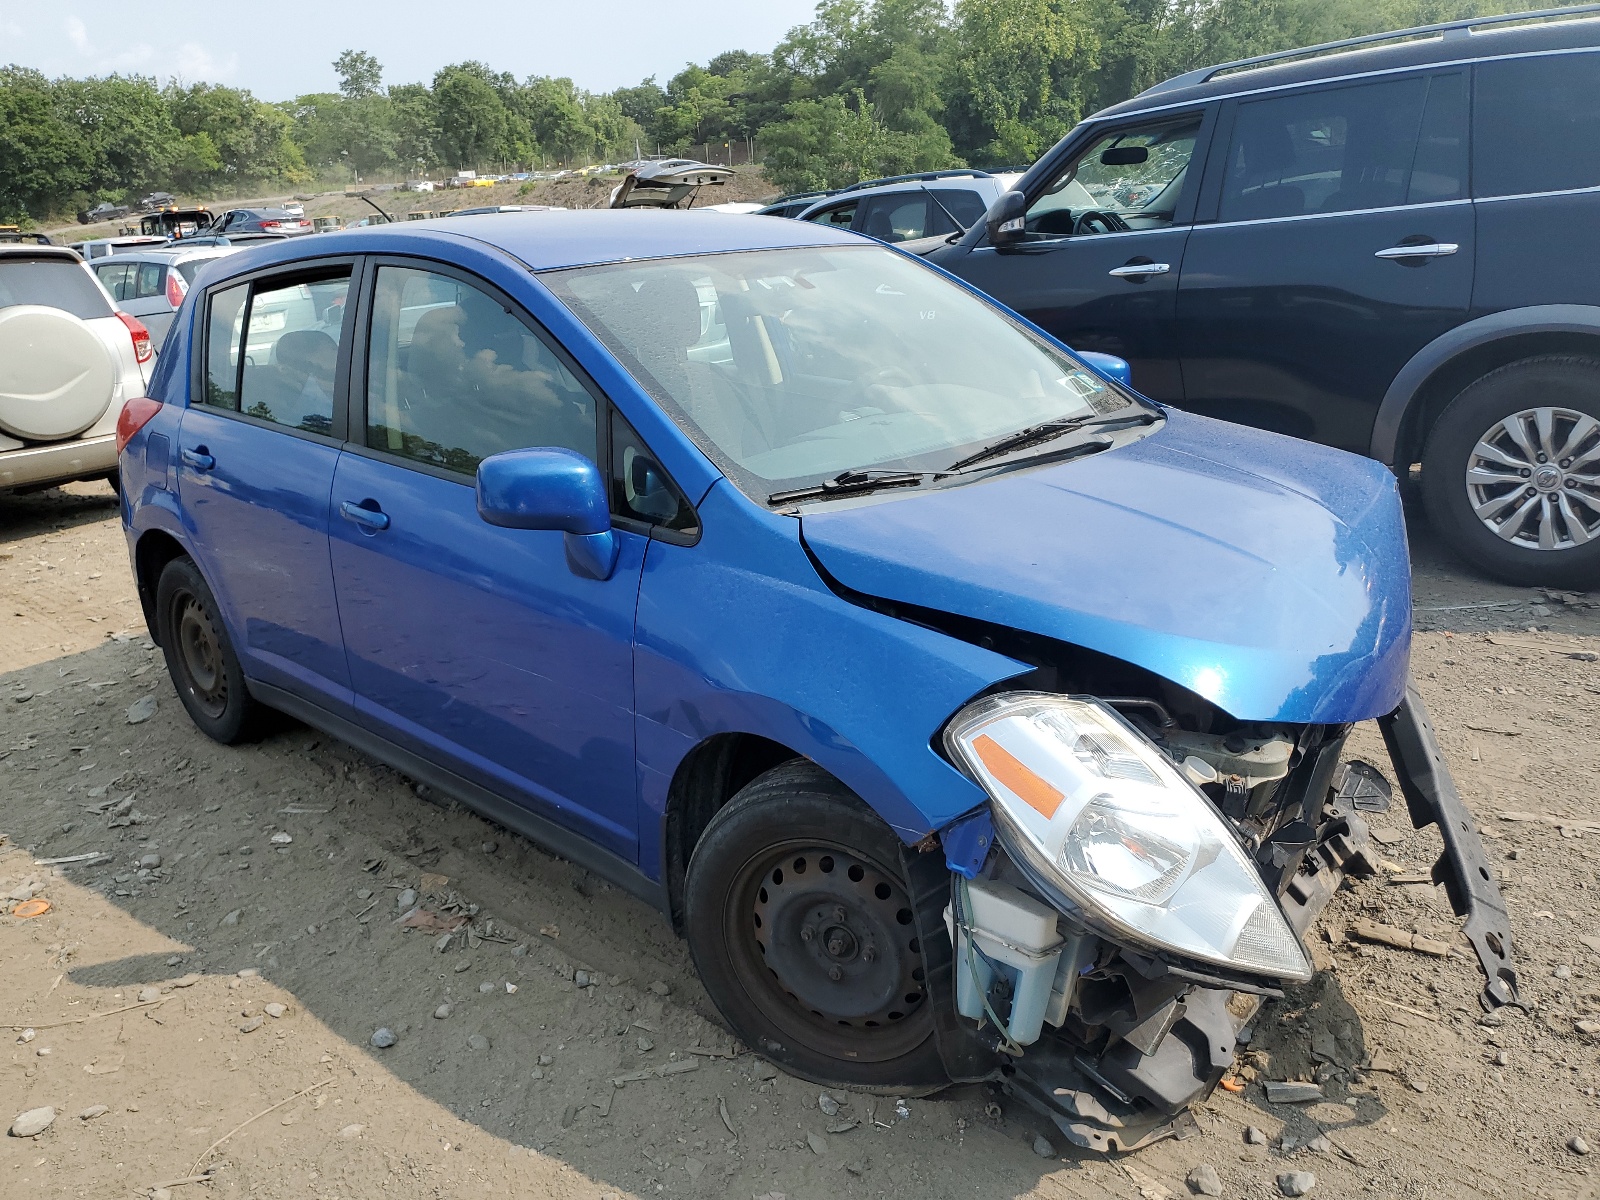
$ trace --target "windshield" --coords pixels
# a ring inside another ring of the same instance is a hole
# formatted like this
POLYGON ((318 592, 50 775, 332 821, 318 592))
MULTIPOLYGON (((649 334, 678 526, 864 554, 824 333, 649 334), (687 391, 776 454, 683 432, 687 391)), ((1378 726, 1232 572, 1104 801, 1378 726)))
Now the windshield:
POLYGON ((862 246, 757 251, 619 264, 549 273, 541 276, 741 488, 758 497, 860 470, 941 471, 999 438, 1042 423, 1143 413, 1139 402, 991 306, 913 260, 884 248, 862 246))

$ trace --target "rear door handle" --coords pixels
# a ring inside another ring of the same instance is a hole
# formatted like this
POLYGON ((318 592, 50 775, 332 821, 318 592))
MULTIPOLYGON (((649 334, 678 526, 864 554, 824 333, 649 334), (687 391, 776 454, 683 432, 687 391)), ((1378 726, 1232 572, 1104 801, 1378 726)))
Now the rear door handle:
POLYGON ((1460 245, 1453 243, 1427 243, 1421 244, 1395 246, 1375 252, 1375 258, 1391 260, 1400 259, 1442 257, 1457 254, 1460 245))
POLYGON ((215 458, 207 452, 203 445, 192 449, 185 448, 181 452, 181 457, 184 462, 197 470, 204 471, 211 471, 215 465, 215 458))
POLYGON ((1122 279, 1156 275, 1162 275, 1168 273, 1171 269, 1170 264, 1151 262, 1140 264, 1130 264, 1114 268, 1108 272, 1109 276, 1122 279))
POLYGON ((341 503, 340 510, 344 518, 371 530, 383 530, 389 527, 390 517, 377 508, 369 508, 355 502, 347 501, 341 503))

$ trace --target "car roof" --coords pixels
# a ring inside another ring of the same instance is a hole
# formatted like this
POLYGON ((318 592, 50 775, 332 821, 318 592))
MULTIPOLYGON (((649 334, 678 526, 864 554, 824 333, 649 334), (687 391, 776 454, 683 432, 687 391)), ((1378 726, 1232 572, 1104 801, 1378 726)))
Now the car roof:
POLYGON ((237 252, 233 247, 209 246, 186 247, 179 245, 170 245, 130 251, 102 257, 92 264, 97 267, 104 263, 132 261, 174 263, 193 259, 220 257, 237 252))
POLYGON ((803 223, 810 213, 854 203, 863 197, 923 190, 936 191, 972 190, 993 192, 990 202, 1007 188, 1017 176, 1008 176, 1004 180, 985 173, 977 175, 957 175, 926 178, 914 177, 896 182, 867 187, 845 189, 817 200, 795 216, 803 223))
POLYGON ((754 250, 865 243, 859 236, 821 226, 774 220, 750 214, 702 213, 693 215, 675 210, 553 210, 532 221, 520 213, 482 214, 470 223, 444 218, 379 225, 277 241, 230 255, 229 275, 317 257, 369 253, 416 253, 448 259, 451 249, 473 243, 494 247, 536 271, 623 261, 754 250))
POLYGON ((1574 18, 1505 27, 1489 22, 1528 18, 1535 14, 1513 14, 1508 18, 1480 18, 1354 40, 1409 39, 1337 49, 1350 43, 1331 43, 1272 56, 1273 62, 1254 59, 1216 65, 1171 78, 1131 99, 1093 114, 1095 119, 1135 114, 1157 107, 1178 106, 1240 93, 1415 67, 1513 55, 1600 46, 1600 20, 1575 15, 1600 11, 1600 5, 1587 5, 1577 9, 1544 11, 1574 18), (1284 60, 1287 54, 1308 56, 1284 60))
POLYGON ((87 265, 77 252, 68 247, 29 243, 0 243, 0 258, 25 258, 38 259, 42 258, 55 259, 87 265))

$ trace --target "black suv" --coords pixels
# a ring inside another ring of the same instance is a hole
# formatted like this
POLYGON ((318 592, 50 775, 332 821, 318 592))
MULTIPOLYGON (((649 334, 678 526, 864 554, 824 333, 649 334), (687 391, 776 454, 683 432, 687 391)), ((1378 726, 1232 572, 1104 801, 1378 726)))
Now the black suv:
POLYGON ((992 206, 985 221, 926 256, 1021 313, 1069 345, 1128 358, 1137 388, 1162 402, 1372 455, 1404 475, 1419 461, 1430 520, 1461 554, 1490 573, 1513 582, 1585 588, 1600 580, 1600 20, 1572 18, 1589 7, 1449 23, 1231 63, 1179 76, 1084 121, 992 206))

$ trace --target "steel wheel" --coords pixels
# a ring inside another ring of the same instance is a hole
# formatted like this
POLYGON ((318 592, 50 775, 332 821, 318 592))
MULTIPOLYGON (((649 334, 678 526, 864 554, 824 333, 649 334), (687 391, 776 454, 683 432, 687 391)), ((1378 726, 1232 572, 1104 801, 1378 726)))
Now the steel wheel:
POLYGON ((185 684, 189 693, 204 714, 213 719, 219 719, 227 708, 228 694, 227 673, 220 642, 211 615, 193 593, 180 592, 174 598, 176 613, 174 621, 185 684))
POLYGON ((1471 507, 1487 529, 1509 544, 1542 551, 1562 551, 1586 544, 1600 535, 1600 423, 1587 414, 1558 406, 1523 409, 1500 420, 1479 439, 1468 456, 1465 483, 1471 507))
POLYGON ((831 1056, 864 1062, 883 1061, 902 1055, 928 1035, 920 1022, 906 1020, 926 1003, 920 952, 909 899, 898 880, 849 848, 835 844, 792 843, 777 847, 745 865, 734 885, 744 911, 744 928, 727 930, 742 983, 789 1036, 831 1056))

